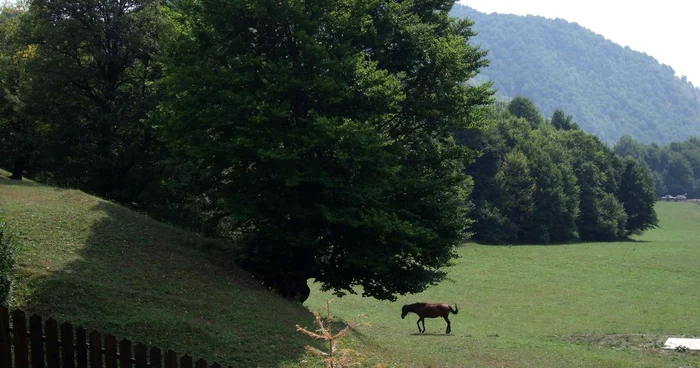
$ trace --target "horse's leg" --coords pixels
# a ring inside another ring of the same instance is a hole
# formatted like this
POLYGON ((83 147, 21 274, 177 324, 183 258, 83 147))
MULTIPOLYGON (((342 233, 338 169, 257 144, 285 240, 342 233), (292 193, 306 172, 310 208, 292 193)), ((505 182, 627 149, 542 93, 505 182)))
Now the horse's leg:
POLYGON ((426 330, 425 325, 425 319, 423 318, 421 318, 423 327, 423 331, 421 332, 425 333, 426 330))
POLYGON ((447 324, 446 333, 447 334, 451 333, 451 324, 449 319, 446 315, 444 318, 447 324))
POLYGON ((420 324, 421 320, 422 320, 424 319, 419 317, 418 321, 417 322, 417 326, 420 334, 421 333, 422 333, 420 324))

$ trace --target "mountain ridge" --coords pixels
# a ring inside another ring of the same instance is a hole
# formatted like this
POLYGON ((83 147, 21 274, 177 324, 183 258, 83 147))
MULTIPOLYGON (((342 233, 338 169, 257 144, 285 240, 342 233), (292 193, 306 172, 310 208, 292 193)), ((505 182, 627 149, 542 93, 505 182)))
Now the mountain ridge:
POLYGON ((661 63, 652 56, 618 44, 576 23, 560 18, 554 19, 531 15, 524 16, 498 13, 482 13, 466 6, 457 4, 452 8, 451 15, 460 18, 467 18, 475 22, 473 29, 479 34, 470 41, 488 51, 487 57, 492 63, 483 69, 478 81, 492 80, 499 97, 505 99, 520 95, 530 98, 546 116, 551 116, 555 109, 561 109, 573 116, 583 129, 600 137, 602 141, 611 144, 626 134, 643 143, 664 143, 685 140, 700 133, 700 90, 684 78, 677 77, 672 67, 661 63))

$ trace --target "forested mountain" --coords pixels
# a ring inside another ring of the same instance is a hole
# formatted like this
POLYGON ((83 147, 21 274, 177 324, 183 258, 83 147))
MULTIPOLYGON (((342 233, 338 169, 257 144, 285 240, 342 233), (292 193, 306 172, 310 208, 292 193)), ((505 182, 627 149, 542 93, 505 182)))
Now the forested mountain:
POLYGON ((603 142, 613 143, 626 134, 641 142, 666 143, 685 140, 691 136, 700 134, 700 90, 684 79, 676 77, 673 69, 650 56, 619 45, 577 24, 561 19, 552 20, 543 17, 480 13, 466 6, 455 5, 450 14, 457 17, 466 17, 476 22, 474 28, 480 34, 472 41, 488 51, 490 66, 484 69, 480 77, 492 80, 501 99, 521 95, 532 99, 546 117, 559 108, 572 115, 584 130, 598 136, 603 142))

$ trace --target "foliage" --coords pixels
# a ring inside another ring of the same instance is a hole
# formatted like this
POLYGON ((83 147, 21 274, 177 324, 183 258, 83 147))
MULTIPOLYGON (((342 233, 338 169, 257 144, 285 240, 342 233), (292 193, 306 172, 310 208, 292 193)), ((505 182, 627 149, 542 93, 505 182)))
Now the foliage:
POLYGON ((160 74, 160 66, 156 60, 159 35, 166 30, 160 10, 160 2, 153 0, 137 0, 131 1, 101 0, 89 2, 78 0, 61 0, 57 1, 33 0, 28 10, 26 20, 22 25, 36 54, 30 65, 31 85, 25 101, 30 119, 40 126, 42 148, 32 162, 38 172, 36 176, 51 182, 84 189, 108 198, 124 202, 134 201, 150 180, 156 147, 152 127, 147 123, 148 112, 154 107, 155 97, 153 82, 160 74))
POLYGON ((641 163, 629 157, 624 160, 624 165, 621 177, 620 192, 621 201, 628 216, 626 230, 628 234, 638 234, 648 229, 655 227, 658 223, 658 219, 656 213, 652 210, 656 197, 652 179, 649 177, 650 173, 641 163))
POLYGON ((485 64, 484 53, 466 43, 473 35, 470 22, 450 19, 447 14, 454 1, 413 2, 373 1, 282 2, 229 0, 178 0, 171 15, 177 31, 168 44, 167 74, 160 85, 166 96, 159 108, 158 127, 171 154, 168 164, 174 170, 164 182, 177 190, 180 203, 200 203, 213 227, 229 218, 229 228, 242 248, 242 264, 261 278, 266 285, 287 297, 303 300, 308 296, 307 280, 312 278, 337 294, 352 293, 361 285, 363 295, 384 299, 420 291, 444 278, 443 268, 454 256, 453 249, 466 234, 469 183, 461 168, 474 154, 466 147, 456 145, 451 135, 454 130, 480 126, 483 107, 490 102, 490 86, 467 84, 485 64))
POLYGON ((12 179, 21 180, 27 167, 28 161, 34 152, 36 129, 34 122, 27 117, 25 97, 30 79, 29 64, 35 55, 35 47, 27 43, 26 37, 21 27, 21 20, 27 15, 24 6, 5 4, 0 9, 0 165, 13 169, 12 179))
MULTIPOLYGON (((491 115, 493 122, 484 132, 461 132, 456 135, 461 143, 483 151, 483 155, 465 169, 475 179, 475 187, 473 193, 475 222, 473 229, 477 241, 493 244, 538 243, 566 242, 578 239, 600 241, 622 239, 656 226, 658 221, 654 211, 653 178, 645 167, 623 160, 597 138, 578 129, 572 118, 560 110, 552 119, 560 121, 556 125, 548 120, 538 123, 513 116, 511 111, 529 111, 528 116, 540 116, 535 107, 513 109, 513 102, 507 105, 500 103, 491 115)), ((519 96, 517 106, 534 106, 527 98, 519 96)))
MULTIPOLYGON (((684 195, 688 198, 700 198, 700 138, 694 137, 682 142, 675 142, 662 146, 654 144, 643 144, 636 141, 631 136, 623 136, 614 146, 615 152, 622 156, 634 158, 650 171, 654 184, 656 197, 669 195, 673 196, 684 195)), ((634 176, 639 174, 630 173, 634 176)), ((633 171, 637 169, 629 168, 633 171)))
MULTIPOLYGON (((532 223, 535 212, 535 196, 537 187, 535 180, 531 175, 528 160, 524 153, 516 149, 505 155, 500 169, 494 178, 495 187, 498 197, 494 199, 499 205, 500 212, 504 214, 504 219, 509 223, 504 227, 502 226, 498 231, 504 234, 516 235, 522 233, 521 237, 526 237, 527 226, 532 223)), ((516 236, 509 240, 516 241, 518 237, 516 236)))
POLYGON ((545 129, 536 131, 532 139, 521 143, 531 160, 533 175, 536 179, 535 208, 534 220, 529 231, 530 237, 523 239, 527 241, 540 243, 563 242, 573 239, 577 230, 575 221, 579 212, 579 188, 567 153, 553 135, 557 132, 545 129))
POLYGON ((533 128, 539 127, 544 121, 543 117, 530 99, 521 96, 517 96, 512 99, 508 105, 508 110, 513 116, 524 119, 530 123, 533 128))
POLYGON ((0 222, 0 304, 8 305, 10 298, 10 293, 12 289, 13 279, 13 275, 15 267, 16 257, 16 246, 7 233, 6 225, 0 222))
POLYGON ((573 122, 573 116, 567 115, 560 109, 556 109, 553 114, 551 120, 551 124, 557 129, 561 130, 565 130, 580 129, 577 123, 573 122))
POLYGON ((474 29, 479 33, 474 42, 489 51, 490 66, 484 69, 478 80, 492 80, 499 97, 505 99, 521 96, 529 97, 546 116, 551 116, 558 108, 575 116, 582 129, 599 137, 602 142, 612 144, 626 134, 641 142, 666 143, 683 140, 692 135, 700 135, 700 89, 676 75, 671 67, 660 63, 651 56, 619 45, 577 24, 561 19, 548 19, 537 16, 520 16, 494 13, 485 14, 457 4, 450 13, 457 17, 465 17, 475 21, 474 29))

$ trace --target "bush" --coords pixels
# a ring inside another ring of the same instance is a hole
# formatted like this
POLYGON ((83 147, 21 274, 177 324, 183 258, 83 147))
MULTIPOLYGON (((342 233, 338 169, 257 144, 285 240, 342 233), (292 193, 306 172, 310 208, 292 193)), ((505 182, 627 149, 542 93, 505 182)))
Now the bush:
POLYGON ((6 229, 4 224, 0 224, 0 304, 8 305, 10 293, 12 285, 12 274, 14 270, 15 260, 15 247, 8 236, 6 234, 6 229))

